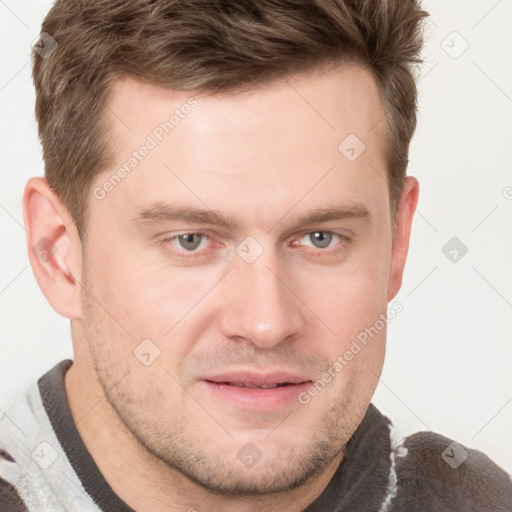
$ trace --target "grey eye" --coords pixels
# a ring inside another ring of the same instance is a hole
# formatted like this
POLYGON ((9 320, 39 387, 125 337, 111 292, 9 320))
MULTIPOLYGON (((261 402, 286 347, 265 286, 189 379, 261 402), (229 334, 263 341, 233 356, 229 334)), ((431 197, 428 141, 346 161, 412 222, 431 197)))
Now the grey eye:
POLYGON ((333 234, 326 232, 319 231, 317 232, 313 232, 308 234, 314 246, 318 248, 325 248, 329 246, 333 238, 333 234))
POLYGON ((177 240, 182 248, 191 251, 197 249, 201 243, 202 239, 204 238, 204 235, 197 234, 191 233, 181 235, 177 236, 177 240))

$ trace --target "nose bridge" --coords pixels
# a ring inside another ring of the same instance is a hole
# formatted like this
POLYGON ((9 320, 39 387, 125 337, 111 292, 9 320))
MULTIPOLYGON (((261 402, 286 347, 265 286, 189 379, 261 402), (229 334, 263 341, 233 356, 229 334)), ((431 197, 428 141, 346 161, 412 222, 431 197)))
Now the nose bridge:
POLYGON ((228 312, 224 319, 224 328, 226 336, 233 337, 246 338, 262 348, 268 348, 288 338, 301 332, 303 321, 300 309, 300 302, 286 285, 287 275, 274 252, 267 248, 252 262, 245 261, 243 257, 238 258, 230 278, 233 289, 232 301, 228 306, 228 312))

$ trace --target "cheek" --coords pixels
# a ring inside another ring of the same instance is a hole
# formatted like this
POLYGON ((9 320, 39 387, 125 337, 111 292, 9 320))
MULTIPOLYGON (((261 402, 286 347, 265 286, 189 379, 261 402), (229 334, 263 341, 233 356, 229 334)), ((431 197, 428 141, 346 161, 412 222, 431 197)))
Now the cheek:
POLYGON ((103 297, 103 304, 115 319, 108 317, 111 335, 126 337, 126 333, 118 329, 117 322, 121 323, 130 333, 130 348, 135 349, 144 339, 149 339, 158 347, 160 355, 157 366, 172 359, 179 360, 187 354, 195 338, 210 320, 209 302, 202 299, 218 277, 210 271, 194 269, 173 269, 160 263, 138 261, 137 263, 127 254, 111 254, 108 261, 104 261, 103 266, 98 275, 98 282, 101 289, 99 296, 103 297))
POLYGON ((302 291, 300 296, 320 317, 327 325, 331 326, 335 332, 344 333, 356 327, 363 328, 370 322, 374 322, 382 312, 386 310, 386 293, 389 268, 389 258, 375 255, 382 254, 382 245, 359 251, 345 265, 329 268, 321 267, 301 269, 300 276, 296 277, 298 285, 302 291))
POLYGON ((317 332, 312 331, 318 347, 332 364, 339 363, 332 370, 337 376, 337 387, 350 386, 355 383, 358 389, 365 392, 373 390, 380 374, 385 352, 387 295, 386 294, 389 259, 386 255, 389 251, 389 241, 382 236, 360 250, 347 263, 336 268, 320 268, 301 273, 302 290, 301 298, 321 320, 316 321, 317 332))

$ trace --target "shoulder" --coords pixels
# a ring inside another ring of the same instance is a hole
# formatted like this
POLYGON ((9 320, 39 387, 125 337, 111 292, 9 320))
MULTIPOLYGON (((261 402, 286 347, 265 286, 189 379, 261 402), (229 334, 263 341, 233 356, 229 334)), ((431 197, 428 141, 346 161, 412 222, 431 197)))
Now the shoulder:
POLYGON ((508 474, 482 453, 468 448, 444 436, 430 432, 420 432, 406 438, 403 445, 407 454, 395 458, 395 468, 397 480, 396 495, 392 502, 391 511, 396 512, 418 510, 426 511, 475 512, 496 512, 512 510, 512 483, 508 474))

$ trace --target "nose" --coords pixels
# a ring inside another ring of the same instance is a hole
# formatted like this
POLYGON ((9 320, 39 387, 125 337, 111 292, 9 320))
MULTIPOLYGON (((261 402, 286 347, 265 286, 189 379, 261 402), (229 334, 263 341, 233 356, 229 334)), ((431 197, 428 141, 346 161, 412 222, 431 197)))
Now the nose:
POLYGON ((239 258, 230 274, 227 285, 227 300, 223 310, 221 323, 223 334, 230 338, 248 340, 260 348, 270 348, 286 340, 290 340, 302 334, 305 323, 303 315, 303 305, 293 289, 293 280, 290 272, 284 272, 274 257, 264 252, 255 262, 248 263, 239 258))

